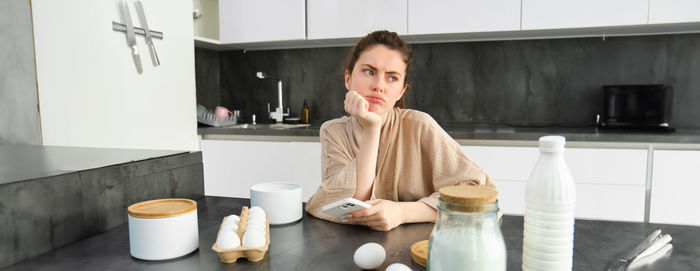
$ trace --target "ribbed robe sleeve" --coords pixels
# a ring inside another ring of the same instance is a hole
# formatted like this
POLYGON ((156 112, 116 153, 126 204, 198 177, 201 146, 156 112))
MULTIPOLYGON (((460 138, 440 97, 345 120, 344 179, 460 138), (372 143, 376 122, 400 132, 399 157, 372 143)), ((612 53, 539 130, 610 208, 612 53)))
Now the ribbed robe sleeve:
POLYGON ((308 201, 306 207, 306 211, 315 216, 320 218, 337 222, 339 220, 322 212, 321 208, 326 205, 344 198, 352 197, 355 191, 356 177, 356 158, 351 154, 352 148, 347 143, 347 138, 331 133, 327 127, 333 123, 325 123, 320 130, 320 140, 322 147, 321 159, 322 165, 322 182, 316 192, 308 201))

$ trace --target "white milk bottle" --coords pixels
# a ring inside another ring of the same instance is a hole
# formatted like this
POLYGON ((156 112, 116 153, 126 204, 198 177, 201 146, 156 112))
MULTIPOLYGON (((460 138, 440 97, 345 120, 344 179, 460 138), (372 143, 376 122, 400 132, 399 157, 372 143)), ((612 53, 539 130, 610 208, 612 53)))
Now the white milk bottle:
POLYGON ((522 270, 572 270, 574 228, 575 186, 573 179, 563 157, 565 138, 561 136, 544 136, 539 139, 540 157, 533 170, 526 185, 522 270))

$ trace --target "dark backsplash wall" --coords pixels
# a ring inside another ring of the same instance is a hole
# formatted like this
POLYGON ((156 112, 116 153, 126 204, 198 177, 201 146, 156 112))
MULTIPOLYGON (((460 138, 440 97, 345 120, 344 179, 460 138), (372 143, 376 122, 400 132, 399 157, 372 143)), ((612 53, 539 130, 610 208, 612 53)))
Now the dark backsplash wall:
MULTIPOLYGON (((612 84, 668 84, 674 87, 672 126, 680 128, 700 128, 700 49, 700 34, 626 37, 590 38, 428 44, 414 44, 415 67, 407 97, 407 107, 427 112, 441 123, 462 122, 480 124, 574 126, 590 126, 601 109, 601 86, 612 84)), ((312 122, 318 123, 344 115, 343 102, 345 91, 341 69, 348 48, 323 48, 261 51, 231 51, 217 52, 196 48, 197 101, 210 108, 219 105, 241 110, 244 121, 249 122, 251 114, 256 114, 258 122, 265 119, 268 101, 273 109, 278 105, 276 81, 256 79, 255 72, 262 71, 281 76, 283 80, 284 100, 285 107, 291 107, 292 116, 299 116, 304 98, 310 101, 312 122)))

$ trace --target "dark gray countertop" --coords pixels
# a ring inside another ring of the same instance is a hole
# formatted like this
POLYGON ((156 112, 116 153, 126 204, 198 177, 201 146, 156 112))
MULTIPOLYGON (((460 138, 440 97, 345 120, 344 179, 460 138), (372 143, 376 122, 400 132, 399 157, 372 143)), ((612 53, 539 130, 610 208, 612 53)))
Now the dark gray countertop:
MULTIPOLYGON (((700 144, 700 129, 678 129, 674 132, 655 132, 632 130, 622 130, 600 129, 593 127, 518 127, 503 125, 478 125, 462 123, 441 123, 442 127, 456 140, 503 140, 536 141, 540 136, 554 134, 564 135, 568 142, 632 142, 655 143, 669 143, 700 144)), ((318 137, 320 124, 313 124, 309 127, 289 129, 271 129, 267 128, 257 129, 234 129, 222 127, 198 127, 198 135, 226 135, 281 136, 309 136, 318 137)))
MULTIPOLYGON (((433 227, 432 223, 409 224, 400 226, 388 232, 377 232, 361 226, 337 224, 317 219, 306 213, 301 221, 286 225, 271 227, 271 242, 269 250, 262 261, 255 263, 244 260, 229 264, 219 262, 217 254, 211 250, 222 218, 226 215, 239 213, 242 206, 250 204, 248 199, 206 197, 198 202, 199 236, 200 245, 197 251, 177 259, 155 262, 138 260, 130 257, 127 225, 123 224, 109 231, 11 266, 5 270, 162 270, 359 270, 352 261, 354 250, 366 242, 376 242, 382 244, 387 251, 387 259, 378 270, 384 270, 389 264, 397 262, 403 263, 415 270, 426 269, 412 261, 410 255, 410 245, 417 241, 428 239, 433 227)), ((574 270, 603 270, 606 264, 616 254, 632 247, 654 229, 659 228, 673 236, 674 251, 669 257, 658 261, 648 270, 700 270, 700 227, 622 222, 575 220, 574 270)), ((523 218, 519 216, 504 216, 502 228, 507 247, 508 259, 508 270, 520 270, 521 263, 523 218)))
POLYGON ((78 171, 97 168, 136 161, 184 153, 189 151, 155 150, 100 148, 49 146, 23 145, 0 145, 0 184, 63 174, 78 171))

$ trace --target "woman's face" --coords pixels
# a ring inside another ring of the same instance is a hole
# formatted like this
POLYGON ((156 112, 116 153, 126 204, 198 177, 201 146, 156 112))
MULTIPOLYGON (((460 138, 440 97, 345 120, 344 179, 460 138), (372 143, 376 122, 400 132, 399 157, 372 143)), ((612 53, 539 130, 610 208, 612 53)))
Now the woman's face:
POLYGON ((404 93, 406 88, 404 84, 406 69, 406 64, 403 60, 402 54, 396 50, 390 49, 383 45, 375 45, 361 53, 350 75, 348 70, 345 73, 345 86, 348 91, 356 91, 366 99, 369 103, 369 111, 382 115, 391 110, 404 93))

